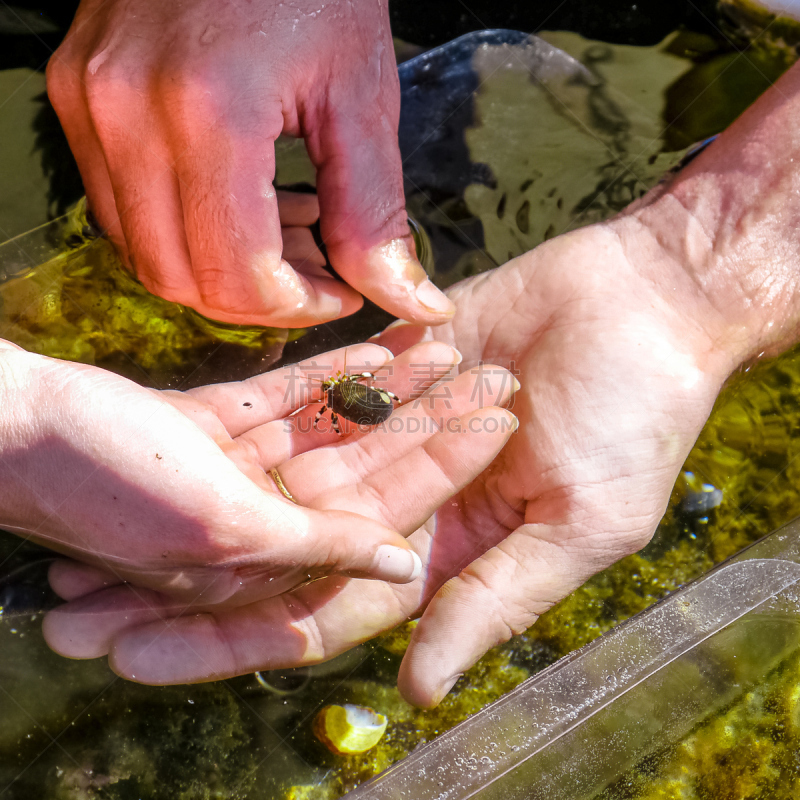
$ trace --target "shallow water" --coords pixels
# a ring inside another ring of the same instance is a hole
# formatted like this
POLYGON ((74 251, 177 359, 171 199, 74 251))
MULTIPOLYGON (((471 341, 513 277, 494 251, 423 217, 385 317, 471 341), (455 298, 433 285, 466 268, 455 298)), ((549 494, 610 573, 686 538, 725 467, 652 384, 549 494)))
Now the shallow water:
MULTIPOLYGON (((52 654, 42 641, 38 616, 40 573, 0 586, 6 606, 0 629, 0 798, 249 798, 335 798, 508 691, 527 676, 593 638, 800 512, 793 433, 800 425, 800 356, 792 352, 773 364, 762 364, 731 382, 690 457, 667 514, 651 546, 601 574, 550 612, 527 634, 492 652, 464 676, 439 708, 425 713, 403 703, 393 686, 407 631, 402 629, 313 669, 289 691, 272 690, 285 679, 261 680, 253 676, 193 687, 150 688, 122 682, 101 661, 71 662, 52 654), (388 732, 377 748, 363 756, 336 757, 323 749, 310 734, 313 716, 321 706, 335 701, 369 705, 390 718, 388 732), (722 491, 714 504, 701 502, 709 487, 722 491)), ((502 262, 552 236, 615 213, 654 184, 691 142, 723 128, 789 60, 782 50, 735 54, 724 41, 682 33, 653 48, 616 47, 554 32, 542 36, 577 59, 536 82, 530 75, 535 53, 490 43, 468 59, 471 71, 438 88, 421 61, 405 70, 402 133, 409 210, 429 235, 437 281, 443 286, 502 262), (435 95, 441 117, 425 118, 413 102, 431 104, 435 95)), ((364 337, 385 325, 386 316, 369 309, 357 318, 327 325, 284 347, 284 361, 364 337)), ((308 169, 296 144, 281 143, 278 180, 284 184, 308 179, 308 169)), ((38 557, 40 552, 9 535, 0 538, 1 568, 8 573, 38 557)))

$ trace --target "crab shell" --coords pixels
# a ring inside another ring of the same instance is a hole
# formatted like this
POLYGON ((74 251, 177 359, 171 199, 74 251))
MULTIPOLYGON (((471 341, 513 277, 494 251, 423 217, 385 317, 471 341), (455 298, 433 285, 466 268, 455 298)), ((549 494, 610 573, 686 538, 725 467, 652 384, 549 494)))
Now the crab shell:
POLYGON ((394 405, 390 396, 386 392, 376 388, 352 381, 343 381, 336 384, 328 390, 328 403, 333 412, 345 419, 360 425, 375 426, 388 419, 394 409, 394 405))

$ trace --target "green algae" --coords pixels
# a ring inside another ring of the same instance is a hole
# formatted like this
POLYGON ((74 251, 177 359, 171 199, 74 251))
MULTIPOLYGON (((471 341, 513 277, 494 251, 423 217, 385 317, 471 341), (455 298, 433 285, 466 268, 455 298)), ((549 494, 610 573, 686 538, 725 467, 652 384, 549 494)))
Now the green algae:
MULTIPOLYGON (((182 687, 148 688, 120 682, 116 692, 103 694, 71 726, 70 736, 64 738, 60 746, 47 749, 37 760, 37 770, 21 774, 8 788, 5 796, 12 798, 48 797, 54 800, 85 800, 90 797, 111 800, 145 797, 154 800, 208 800, 246 798, 255 779, 255 755, 241 709, 233 696, 221 684, 197 686, 188 691, 182 687)), ((32 750, 40 749, 43 742, 34 740, 27 743, 32 750)))
POLYGON ((796 49, 800 43, 800 22, 787 16, 771 11, 764 6, 752 0, 718 0, 718 9, 721 24, 725 34, 739 43, 778 50, 787 50, 796 49))
POLYGON ((678 744, 651 755, 604 790, 596 800, 756 800, 762 798, 773 800, 789 800, 797 797, 800 790, 800 771, 797 766, 800 749, 800 651, 797 651, 769 674, 762 684, 699 725, 678 744))
MULTIPOLYGON (((216 368, 226 380, 242 373, 261 371, 279 358, 289 333, 281 329, 228 325, 207 319, 187 307, 172 303, 151 294, 123 268, 109 241, 91 236, 83 202, 72 210, 58 232, 60 241, 53 242, 52 258, 0 284, 0 337, 42 355, 101 366, 146 384, 161 387, 184 385, 187 380, 196 385, 216 368)), ((303 333, 295 331, 292 339, 303 333)))

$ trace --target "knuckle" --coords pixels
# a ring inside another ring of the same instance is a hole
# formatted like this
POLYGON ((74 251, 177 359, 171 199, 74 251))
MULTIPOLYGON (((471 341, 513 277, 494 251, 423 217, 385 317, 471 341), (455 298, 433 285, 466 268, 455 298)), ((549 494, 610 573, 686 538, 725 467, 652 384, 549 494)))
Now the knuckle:
POLYGON ((73 87, 75 83, 74 76, 74 72, 69 63, 69 55, 62 46, 53 53, 48 62, 46 69, 46 76, 48 91, 67 89, 73 87))
POLYGON ((494 549, 480 560, 468 566, 462 573, 461 577, 468 581, 474 591, 481 591, 481 607, 491 609, 491 616, 494 621, 494 631, 498 636, 498 643, 525 632, 547 610, 554 604, 554 600, 545 600, 540 596, 537 582, 530 579, 530 569, 519 555, 505 551, 502 546, 494 549))
POLYGON ((218 309, 227 309, 231 311, 245 311, 252 305, 253 294, 240 278, 237 270, 227 268, 214 262, 207 261, 196 272, 197 287, 203 301, 210 307, 218 309))
POLYGON ((151 67, 139 59, 123 53, 106 56, 103 51, 92 55, 75 71, 76 79, 80 81, 90 110, 94 118, 105 120, 109 122, 131 116, 149 94, 151 75, 151 67))
POLYGON ((245 460, 250 463, 261 463, 269 454, 263 453, 258 441, 254 439, 249 431, 237 437, 236 443, 244 452, 245 460))
POLYGON ((118 109, 122 111, 127 107, 126 99, 129 93, 129 87, 124 77, 111 67, 106 70, 100 71, 93 74, 87 69, 82 74, 83 91, 90 114, 95 123, 99 123, 98 134, 102 137, 104 129, 112 126, 118 127, 118 109))
POLYGON ((148 291, 170 302, 186 305, 191 305, 192 293, 190 289, 169 272, 165 273, 158 271, 145 271, 137 270, 136 276, 148 291))
POLYGON ((80 81, 77 72, 71 63, 68 54, 60 48, 49 59, 46 69, 46 84, 48 96, 56 111, 61 113, 68 110, 78 100, 80 93, 80 81))
POLYGON ((508 606, 498 596, 494 588, 492 580, 474 565, 470 565, 462 571, 459 577, 474 607, 482 609, 481 613, 484 619, 489 621, 493 644, 500 644, 506 642, 513 636, 527 629, 528 625, 520 626, 514 623, 519 614, 510 615, 508 606))
POLYGON ((174 54, 158 72, 157 81, 159 93, 165 98, 165 102, 170 106, 170 113, 175 113, 178 119, 212 119, 217 110, 213 101, 216 94, 214 78, 204 68, 177 62, 174 54))
POLYGON ((408 215, 404 203, 401 199, 399 206, 391 206, 385 209, 384 214, 377 221, 376 232, 382 239, 387 241, 391 239, 410 237, 411 233, 408 222, 408 215))

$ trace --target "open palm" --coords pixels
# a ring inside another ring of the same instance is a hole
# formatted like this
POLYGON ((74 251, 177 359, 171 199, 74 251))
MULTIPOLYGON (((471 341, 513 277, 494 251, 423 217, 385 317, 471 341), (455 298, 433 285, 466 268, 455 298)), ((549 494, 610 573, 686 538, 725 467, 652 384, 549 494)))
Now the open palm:
MULTIPOLYGON (((49 527, 39 524, 34 538, 89 563, 59 562, 52 568, 51 583, 63 597, 74 601, 49 616, 44 626, 48 640, 57 651, 80 658, 105 654, 117 629, 150 618, 167 619, 186 610, 248 608, 309 580, 334 573, 404 582, 417 577, 421 565, 404 538, 426 521, 436 509, 490 463, 515 427, 512 414, 497 408, 481 408, 492 401, 507 402, 515 390, 504 369, 491 378, 500 390, 483 397, 473 389, 479 374, 466 374, 423 393, 438 377, 445 377, 460 358, 450 346, 427 342, 390 361, 390 352, 371 344, 347 349, 347 369, 351 372, 367 368, 376 373, 376 385, 391 390, 404 401, 423 395, 397 410, 385 426, 340 437, 329 425, 314 427, 321 387, 313 381, 344 368, 344 350, 245 382, 158 395, 95 370, 92 397, 102 398, 102 384, 110 381, 123 396, 117 399, 130 420, 137 420, 131 397, 144 404, 152 430, 135 425, 134 453, 144 451, 143 463, 132 463, 140 485, 127 493, 113 483, 112 469, 90 469, 49 527), (268 472, 277 467, 296 504, 282 497, 268 472), (117 532, 116 522, 125 521, 125 531, 117 532), (289 378, 298 380, 292 392, 289 378)), ((216 637, 204 635, 198 652, 206 656, 216 637)), ((126 426, 117 421, 113 435, 120 437, 126 426)), ((195 668, 208 670, 207 657, 195 668)), ((225 671, 238 671, 234 662, 225 671)))

